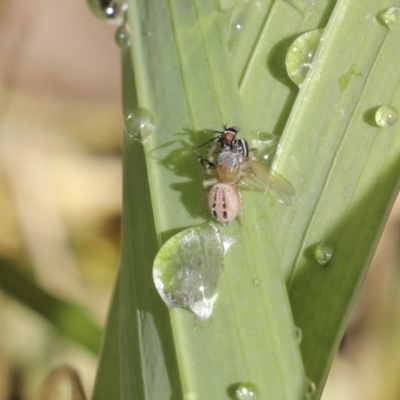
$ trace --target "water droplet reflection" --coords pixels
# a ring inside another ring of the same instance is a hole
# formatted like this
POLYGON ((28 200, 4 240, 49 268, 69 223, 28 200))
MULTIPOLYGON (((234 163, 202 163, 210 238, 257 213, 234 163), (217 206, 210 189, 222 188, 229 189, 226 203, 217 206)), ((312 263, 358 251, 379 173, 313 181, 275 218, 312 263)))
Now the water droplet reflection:
POLYGON ((220 232, 220 237, 224 252, 224 254, 227 253, 227 252, 234 243, 236 243, 237 239, 237 236, 230 234, 221 234, 220 232))
POLYGON ((383 127, 389 127, 395 124, 398 118, 398 111, 393 107, 389 105, 385 105, 378 108, 375 114, 375 120, 378 126, 383 127))
POLYGON ((295 326, 294 329, 294 334, 297 344, 300 344, 302 342, 303 336, 302 331, 299 327, 295 326))
POLYGON ((258 398, 257 393, 257 389, 255 385, 251 383, 240 383, 231 386, 229 392, 230 390, 230 397, 235 400, 257 400, 258 398))
POLYGON ((311 399, 314 394, 315 394, 316 390, 316 386, 314 382, 310 379, 306 377, 305 379, 305 383, 307 399, 311 399))
POLYGON ((314 254, 316 259, 319 264, 324 266, 325 265, 329 262, 332 256, 333 252, 333 246, 329 243, 325 242, 321 242, 316 246, 314 250, 314 254))
POLYGON ((139 141, 144 142, 154 130, 155 126, 155 120, 153 114, 149 110, 142 108, 138 108, 132 112, 127 113, 124 118, 124 130, 127 135, 132 138, 139 141))
POLYGON ((287 73, 293 82, 300 87, 304 81, 311 66, 316 52, 320 43, 323 41, 323 29, 317 29, 305 33, 296 39, 289 48, 285 59, 287 73))
POLYGON ((88 4, 90 8, 96 16, 109 22, 117 24, 121 24, 123 19, 124 12, 127 10, 128 6, 126 0, 88 0, 88 4))
POLYGON ((398 7, 391 7, 389 8, 384 10, 378 13, 377 17, 379 21, 389 28, 393 26, 400 15, 400 8, 398 7))
POLYGON ((130 48, 131 44, 130 37, 129 27, 127 23, 124 23, 120 25, 116 31, 115 36, 115 40, 117 44, 122 50, 126 50, 130 48))
POLYGON ((217 227, 211 224, 206 224, 184 230, 171 238, 163 245, 156 257, 153 269, 153 278, 157 289, 164 302, 170 307, 181 307, 189 309, 202 319, 206 319, 211 316, 214 303, 217 296, 217 285, 223 269, 223 261, 224 249, 217 227))

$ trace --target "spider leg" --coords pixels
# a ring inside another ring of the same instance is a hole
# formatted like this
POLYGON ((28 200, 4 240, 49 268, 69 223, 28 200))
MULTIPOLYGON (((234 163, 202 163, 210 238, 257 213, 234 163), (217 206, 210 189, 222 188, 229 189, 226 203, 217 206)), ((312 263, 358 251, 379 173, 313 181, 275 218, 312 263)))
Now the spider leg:
POLYGON ((210 186, 213 186, 219 182, 217 178, 212 178, 214 179, 205 180, 202 184, 204 188, 206 188, 210 186))
POLYGON ((216 168, 214 164, 207 159, 204 158, 200 156, 199 158, 198 156, 198 160, 202 165, 206 174, 213 175, 217 174, 216 173, 216 168))
POLYGON ((215 161, 214 157, 215 151, 218 145, 219 144, 215 144, 209 147, 207 154, 207 157, 206 157, 209 162, 215 166, 215 161))

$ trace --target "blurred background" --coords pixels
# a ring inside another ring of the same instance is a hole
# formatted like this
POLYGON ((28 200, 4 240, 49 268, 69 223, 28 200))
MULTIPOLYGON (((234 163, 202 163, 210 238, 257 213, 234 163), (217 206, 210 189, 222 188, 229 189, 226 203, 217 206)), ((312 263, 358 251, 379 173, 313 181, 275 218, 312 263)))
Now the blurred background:
MULTIPOLYGON (((86 395, 91 394, 97 361, 96 348, 65 339, 65 323, 50 322, 52 307, 70 310, 72 314, 88 312, 95 330, 103 326, 116 275, 120 242, 121 198, 121 116, 119 51, 114 41, 116 27, 97 18, 91 13, 84 0, 61 2, 46 0, 4 2, 0 0, 0 284, 0 400, 47 400, 43 385, 53 367, 69 365, 80 375, 86 395), (25 305, 29 300, 29 295, 40 299, 33 310, 25 305)), ((392 213, 331 371, 323 400, 400 400, 400 275, 400 201, 392 213)), ((73 375, 74 371, 64 368, 58 372, 73 375)))
MULTIPOLYGON (((71 303, 83 306, 98 327, 103 326, 117 270, 120 240, 121 198, 121 144, 120 53, 114 41, 115 27, 95 17, 84 0, 57 2, 50 0, 15 0, 11 2, 0 1, 0 256, 17 265, 9 265, 34 278, 39 287, 55 297, 37 304, 38 310, 49 316, 50 307, 67 307, 71 303), (57 299, 68 302, 59 306, 57 299)), ((19 279, 2 268, 0 282, 0 400, 42 399, 43 381, 53 367, 66 364, 74 367, 81 377, 87 394, 91 393, 97 360, 95 350, 63 338, 50 322, 9 295, 8 281, 19 279)), ((32 288, 14 287, 13 293, 22 298, 29 292, 37 298, 43 295, 32 288)), ((70 329, 61 323, 61 330, 70 329)), ((72 308, 71 314, 80 312, 72 308)))

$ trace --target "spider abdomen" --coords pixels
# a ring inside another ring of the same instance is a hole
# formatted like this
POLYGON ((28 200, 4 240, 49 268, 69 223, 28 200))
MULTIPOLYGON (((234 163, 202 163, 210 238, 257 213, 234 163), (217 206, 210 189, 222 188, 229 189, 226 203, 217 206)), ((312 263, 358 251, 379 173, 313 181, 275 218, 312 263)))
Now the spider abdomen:
POLYGON ((217 183, 210 189, 208 196, 208 202, 211 212, 215 219, 223 225, 227 225, 235 219, 238 214, 240 215, 242 211, 242 201, 241 194, 236 185, 227 183, 217 183))

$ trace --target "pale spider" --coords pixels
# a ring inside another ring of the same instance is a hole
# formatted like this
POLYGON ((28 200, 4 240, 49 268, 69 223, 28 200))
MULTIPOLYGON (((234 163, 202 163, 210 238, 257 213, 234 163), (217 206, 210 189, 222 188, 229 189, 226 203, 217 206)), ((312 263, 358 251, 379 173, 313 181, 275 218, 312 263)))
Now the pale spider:
MULTIPOLYGON (((202 164, 207 174, 215 175, 217 177, 203 181, 203 187, 207 188, 211 186, 208 196, 208 204, 212 214, 216 220, 225 226, 234 220, 238 216, 242 221, 243 217, 243 206, 242 195, 239 187, 261 192, 269 193, 277 200, 286 205, 291 205, 291 198, 295 193, 291 184, 284 178, 273 170, 257 162, 257 150, 253 149, 245 152, 237 150, 233 147, 229 146, 224 146, 221 152, 217 153, 217 147, 222 144, 218 142, 210 147, 207 153, 207 158, 199 157, 198 159, 202 164), (252 179, 255 183, 246 181, 246 179, 252 179)), ((247 143, 244 139, 236 140, 235 138, 235 143, 241 143, 241 149, 248 149, 247 143)))

